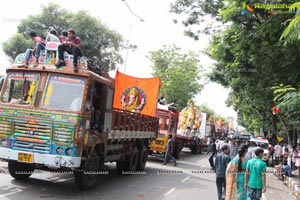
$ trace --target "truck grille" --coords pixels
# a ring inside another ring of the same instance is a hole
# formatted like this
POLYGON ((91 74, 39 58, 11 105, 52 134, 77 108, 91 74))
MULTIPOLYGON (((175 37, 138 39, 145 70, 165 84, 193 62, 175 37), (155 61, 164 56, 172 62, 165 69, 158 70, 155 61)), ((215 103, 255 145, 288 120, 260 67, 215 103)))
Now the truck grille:
POLYGON ((75 126, 66 126, 60 125, 62 126, 56 125, 54 125, 54 138, 53 140, 56 145, 67 146, 71 145, 73 143, 74 127, 75 126))
POLYGON ((11 119, 7 119, 2 117, 1 119, 0 117, 0 138, 4 138, 4 139, 8 138, 10 133, 11 133, 11 119))
POLYGON ((15 142, 13 142, 12 147, 14 149, 25 150, 29 150, 33 152, 49 153, 50 149, 51 139, 51 126, 50 124, 42 123, 30 123, 23 121, 16 121, 18 120, 14 121, 14 134, 15 142))

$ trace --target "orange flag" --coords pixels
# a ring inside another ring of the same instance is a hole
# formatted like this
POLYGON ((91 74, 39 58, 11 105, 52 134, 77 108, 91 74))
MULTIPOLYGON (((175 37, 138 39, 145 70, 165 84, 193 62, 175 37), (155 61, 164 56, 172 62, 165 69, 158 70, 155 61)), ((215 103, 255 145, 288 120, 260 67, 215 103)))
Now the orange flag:
POLYGON ((115 108, 127 110, 133 112, 141 113, 145 115, 155 116, 159 90, 162 84, 159 77, 145 78, 139 78, 127 75, 117 71, 115 79, 115 90, 113 106, 115 108))

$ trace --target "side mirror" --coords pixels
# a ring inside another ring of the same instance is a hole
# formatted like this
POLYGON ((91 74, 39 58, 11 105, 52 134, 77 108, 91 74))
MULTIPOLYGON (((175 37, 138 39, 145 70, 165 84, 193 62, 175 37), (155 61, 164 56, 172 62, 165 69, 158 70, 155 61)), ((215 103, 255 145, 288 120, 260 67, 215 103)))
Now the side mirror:
POLYGON ((3 75, 0 79, 0 91, 1 91, 4 83, 5 77, 3 75))

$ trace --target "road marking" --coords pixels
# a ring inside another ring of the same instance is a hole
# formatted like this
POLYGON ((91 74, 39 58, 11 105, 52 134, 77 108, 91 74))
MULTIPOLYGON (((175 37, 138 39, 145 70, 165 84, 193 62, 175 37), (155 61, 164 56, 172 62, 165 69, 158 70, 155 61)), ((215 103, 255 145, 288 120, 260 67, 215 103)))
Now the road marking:
POLYGON ((187 181, 190 177, 191 176, 188 176, 182 180, 183 183, 187 181))
POLYGON ((176 188, 174 186, 173 188, 168 191, 168 192, 164 194, 164 196, 168 196, 169 195, 174 191, 175 191, 176 188))
POLYGON ((14 194, 24 191, 20 189, 19 189, 17 190, 16 190, 12 192, 0 195, 0 198, 14 194))
POLYGON ((52 182, 57 183, 71 180, 73 179, 73 177, 71 178, 61 179, 57 180, 53 180, 52 182))

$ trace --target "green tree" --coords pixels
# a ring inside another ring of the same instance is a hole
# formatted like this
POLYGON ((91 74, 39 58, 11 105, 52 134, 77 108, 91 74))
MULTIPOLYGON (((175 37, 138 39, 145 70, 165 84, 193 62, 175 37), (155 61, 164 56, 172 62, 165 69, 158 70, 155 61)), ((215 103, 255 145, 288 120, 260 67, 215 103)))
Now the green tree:
MULTIPOLYGON (((300 79, 300 73, 297 68, 297 64, 300 60, 299 49, 296 44, 284 45, 284 41, 280 41, 286 20, 291 19, 294 15, 293 13, 287 14, 274 14, 268 10, 256 9, 254 13, 241 14, 242 8, 241 2, 237 0, 229 0, 220 5, 217 1, 206 1, 206 4, 202 5, 200 0, 193 1, 177 0, 175 6, 179 11, 174 13, 186 13, 186 20, 190 23, 183 23, 188 27, 194 27, 192 37, 198 36, 202 27, 197 20, 203 16, 203 12, 208 15, 214 16, 216 21, 220 19, 226 25, 224 29, 214 34, 212 41, 207 51, 208 55, 216 61, 212 70, 209 76, 211 80, 221 84, 226 87, 231 88, 231 92, 227 101, 227 105, 232 105, 238 113, 238 122, 249 129, 258 131, 261 126, 266 131, 276 131, 279 126, 277 116, 273 115, 271 109, 274 103, 273 98, 273 92, 271 87, 279 83, 297 85, 300 79), (205 11, 202 6, 212 7, 217 6, 220 12, 205 11), (196 15, 200 8, 203 11, 201 15, 195 16, 195 21, 191 16, 196 15)), ((292 3, 296 1, 289 1, 285 3, 292 3)))
POLYGON ((173 45, 171 46, 163 46, 163 48, 159 50, 150 52, 150 56, 148 57, 153 64, 152 68, 154 76, 160 76, 163 85, 160 91, 160 95, 165 97, 169 103, 172 102, 177 103, 179 110, 183 109, 186 105, 189 99, 191 99, 203 89, 203 86, 199 82, 201 70, 202 69, 199 64, 198 55, 194 52, 182 53, 180 48, 173 45))
POLYGON ((50 3, 46 6, 42 6, 42 10, 40 14, 34 15, 36 16, 31 15, 27 18, 21 21, 17 29, 19 32, 3 44, 3 50, 13 61, 19 53, 23 52, 28 48, 29 48, 34 44, 27 45, 30 41, 29 33, 31 30, 35 30, 39 36, 45 38, 49 27, 51 26, 57 30, 60 35, 62 30, 66 30, 72 28, 76 31, 76 35, 82 39, 83 55, 93 60, 96 64, 100 66, 106 71, 114 69, 118 63, 123 63, 123 60, 119 52, 124 48, 124 43, 122 36, 116 32, 110 29, 97 18, 91 16, 85 11, 79 11, 74 13, 62 8, 55 3, 50 3), (28 41, 24 40, 28 38, 28 41))
MULTIPOLYGON (((171 4, 170 12, 184 17, 180 19, 182 24, 186 27, 184 34, 195 39, 196 40, 200 40, 199 33, 210 33, 220 29, 224 25, 220 22, 221 18, 219 14, 219 10, 224 7, 226 1, 220 0, 177 0, 171 4)), ((179 21, 175 18, 174 22, 176 23, 179 21)))

